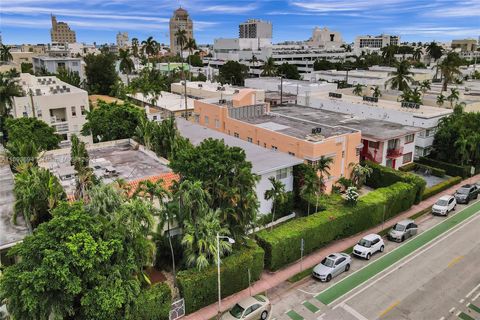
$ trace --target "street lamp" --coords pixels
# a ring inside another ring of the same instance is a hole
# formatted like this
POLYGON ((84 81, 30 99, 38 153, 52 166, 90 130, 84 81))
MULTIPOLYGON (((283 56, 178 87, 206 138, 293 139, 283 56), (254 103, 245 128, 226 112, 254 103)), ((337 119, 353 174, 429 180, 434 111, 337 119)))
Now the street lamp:
POLYGON ((220 317, 221 309, 221 286, 220 267, 220 239, 227 239, 230 244, 234 244, 235 240, 234 239, 227 236, 222 236, 217 233, 217 262, 218 282, 218 318, 220 317))
POLYGON ((286 76, 283 74, 280 75, 281 80, 280 89, 280 106, 283 106, 283 78, 286 76))

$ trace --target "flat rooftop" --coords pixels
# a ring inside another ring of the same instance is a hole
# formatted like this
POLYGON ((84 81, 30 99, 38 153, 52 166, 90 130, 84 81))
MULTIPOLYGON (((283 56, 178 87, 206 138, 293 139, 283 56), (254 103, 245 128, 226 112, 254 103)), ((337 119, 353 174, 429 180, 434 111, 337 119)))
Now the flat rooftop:
POLYGON ((362 136, 370 140, 381 141, 388 140, 422 131, 422 129, 381 120, 361 118, 346 114, 307 107, 295 105, 277 106, 272 113, 294 118, 318 123, 327 124, 331 126, 342 126, 361 131, 362 136))
POLYGON ((203 140, 210 138, 222 140, 227 145, 233 147, 238 147, 244 150, 248 161, 252 163, 252 173, 261 174, 296 165, 303 163, 303 160, 282 152, 275 151, 261 147, 243 140, 202 126, 177 117, 176 121, 177 127, 181 134, 183 136, 189 139, 192 144, 196 145, 200 144, 203 140))
MULTIPOLYGON (((93 169, 96 176, 108 184, 120 178, 128 182, 148 177, 161 175, 172 171, 167 164, 150 152, 135 149, 128 139, 109 142, 95 144, 87 148, 89 154, 90 160, 89 166, 93 169)), ((75 172, 70 163, 70 148, 48 151, 39 161, 39 166, 47 168, 53 172, 60 180, 67 194, 72 194, 75 187, 75 172)))
POLYGON ((0 249, 7 248, 22 240, 28 233, 28 232, 25 222, 21 216, 17 217, 17 224, 13 224, 13 218, 15 198, 13 193, 14 183, 13 175, 10 169, 9 165, 4 157, 4 150, 2 146, 0 146, 0 220, 0 249))
POLYGON ((58 79, 57 77, 53 76, 35 76, 28 73, 21 73, 20 75, 19 84, 22 88, 25 93, 31 92, 35 96, 44 96, 60 94, 77 93, 86 93, 86 91, 77 87, 71 85, 58 79))
MULTIPOLYGON (((239 90, 244 88, 237 87, 227 84, 222 84, 217 82, 203 81, 187 81, 187 88, 196 89, 203 90, 201 91, 216 92, 223 92, 221 93, 228 95, 232 95, 234 94, 239 90)), ((171 84, 177 86, 184 86, 181 81, 176 83, 171 84)))
MULTIPOLYGON (((162 91, 160 95, 156 98, 155 102, 154 107, 161 109, 166 110, 173 112, 181 111, 185 110, 185 100, 184 96, 168 92, 162 91)), ((152 106, 152 100, 153 96, 149 95, 145 96, 144 94, 140 93, 133 94, 128 94, 129 97, 138 101, 146 103, 152 106)), ((187 108, 192 111, 194 107, 194 99, 187 97, 187 108)))
POLYGON ((363 101, 363 97, 356 96, 348 94, 342 92, 342 98, 333 98, 329 97, 327 92, 312 93, 311 99, 315 99, 328 100, 335 101, 340 104, 340 103, 344 102, 352 104, 359 104, 368 105, 376 108, 393 110, 413 114, 414 117, 427 119, 431 118, 442 117, 446 115, 451 114, 454 110, 424 105, 421 105, 419 109, 403 108, 400 102, 385 100, 380 98, 378 103, 367 102, 363 101))

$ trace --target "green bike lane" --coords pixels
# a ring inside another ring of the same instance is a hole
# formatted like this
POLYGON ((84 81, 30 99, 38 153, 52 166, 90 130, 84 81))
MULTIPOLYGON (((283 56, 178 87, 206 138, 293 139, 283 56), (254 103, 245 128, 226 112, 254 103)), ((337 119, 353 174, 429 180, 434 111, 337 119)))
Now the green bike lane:
POLYGON ((316 295, 316 299, 326 305, 328 305, 349 292, 409 255, 415 251, 471 217, 478 213, 480 209, 480 202, 477 202, 454 215, 448 218, 444 221, 429 229, 419 234, 391 252, 388 253, 347 277, 316 295))

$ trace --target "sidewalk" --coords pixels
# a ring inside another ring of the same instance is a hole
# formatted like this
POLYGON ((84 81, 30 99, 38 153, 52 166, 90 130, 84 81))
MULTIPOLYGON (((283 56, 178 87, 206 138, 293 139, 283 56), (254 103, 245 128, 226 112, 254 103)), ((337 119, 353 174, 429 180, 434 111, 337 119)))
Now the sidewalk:
MULTIPOLYGON (((303 270, 312 267, 319 263, 327 255, 333 252, 341 252, 355 245, 362 236, 372 233, 377 233, 384 229, 392 226, 399 221, 407 218, 433 205, 440 196, 454 193, 462 184, 473 183, 480 180, 480 174, 463 181, 436 195, 416 205, 412 206, 409 210, 402 213, 387 221, 383 224, 360 233, 334 242, 329 245, 318 250, 303 258, 303 270)), ((301 271, 300 263, 296 262, 274 273, 265 271, 262 274, 261 278, 249 288, 243 290, 222 300, 222 312, 228 309, 237 302, 242 299, 250 296, 250 290, 252 295, 264 292, 279 285, 287 280, 301 271)), ((207 320, 217 316, 218 306, 216 302, 199 310, 185 317, 186 320, 207 320)))

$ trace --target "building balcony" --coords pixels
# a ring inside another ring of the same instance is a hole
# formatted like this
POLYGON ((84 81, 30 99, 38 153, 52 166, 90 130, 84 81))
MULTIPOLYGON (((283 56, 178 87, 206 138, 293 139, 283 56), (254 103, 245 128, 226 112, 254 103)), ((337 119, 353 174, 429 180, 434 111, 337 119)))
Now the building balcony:
POLYGON ((364 151, 363 149, 360 153, 361 157, 363 157, 363 158, 371 161, 376 163, 380 163, 382 162, 382 158, 380 153, 375 152, 376 150, 373 153, 369 151, 364 151))
POLYGON ((399 147, 395 148, 391 148, 387 149, 387 158, 393 159, 391 158, 397 158, 403 155, 403 147, 399 147))
POLYGON ((56 132, 61 134, 66 133, 70 130, 69 129, 68 122, 56 122, 52 127, 54 128, 56 132))

